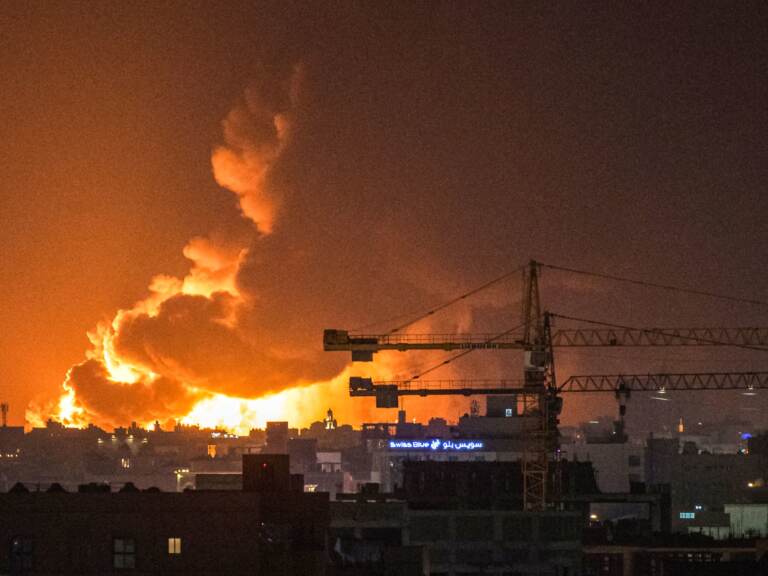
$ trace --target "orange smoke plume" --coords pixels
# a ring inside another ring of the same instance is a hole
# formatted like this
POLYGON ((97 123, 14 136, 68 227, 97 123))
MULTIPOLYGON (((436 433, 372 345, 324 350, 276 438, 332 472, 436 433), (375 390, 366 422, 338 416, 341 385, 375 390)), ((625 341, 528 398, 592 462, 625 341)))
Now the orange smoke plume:
MULTIPOLYGON (((135 420, 144 423, 174 420, 187 424, 215 426, 243 432, 272 418, 283 418, 313 395, 306 367, 298 365, 291 354, 273 348, 268 340, 241 326, 242 314, 253 306, 253 299, 239 288, 238 275, 251 247, 197 236, 189 241, 182 252, 192 265, 184 278, 158 274, 150 283, 148 296, 129 309, 119 310, 110 322, 102 322, 88 335, 92 345, 83 362, 69 369, 58 402, 28 410, 27 421, 38 426, 50 417, 68 426, 84 426, 90 423, 105 426, 119 426, 135 420)), ((270 175, 288 143, 300 72, 295 70, 284 94, 267 98, 265 90, 249 89, 243 101, 223 120, 224 144, 212 153, 213 173, 218 184, 236 194, 242 215, 253 222, 260 236, 272 233, 280 197, 271 186, 270 175)))
MULTIPOLYGON (((347 230, 315 218, 326 199, 315 194, 285 195, 284 175, 292 171, 288 153, 296 131, 298 86, 301 71, 296 69, 285 83, 249 88, 242 102, 223 121, 224 144, 212 152, 212 171, 217 182, 236 196, 241 215, 255 226, 250 239, 234 241, 215 236, 191 238, 182 252, 191 264, 185 277, 158 275, 151 280, 146 297, 97 326, 88 334, 91 344, 84 361, 69 369, 58 401, 28 409, 27 421, 40 426, 50 417, 69 426, 122 426, 134 421, 140 424, 179 422, 244 433, 273 419, 288 420, 294 425, 305 425, 320 418, 330 406, 342 421, 356 423, 395 416, 375 410, 374 400, 348 397, 349 356, 323 353, 320 344, 321 328, 369 317, 372 301, 388 300, 390 306, 415 307, 413 278, 401 283, 395 265, 426 274, 419 285, 440 286, 452 293, 462 287, 440 280, 440 267, 415 253, 409 266, 407 253, 387 236, 386 243, 367 249, 350 250, 347 230)), ((374 364, 355 366, 354 374, 385 380, 412 375, 406 355, 381 353, 374 364)), ((468 399, 431 399, 407 401, 410 415, 423 419, 440 414, 455 417, 468 410, 468 399)), ((449 332, 464 327, 473 320, 469 309, 454 324, 436 327, 449 332)), ((440 353, 418 360, 432 364, 440 353)))

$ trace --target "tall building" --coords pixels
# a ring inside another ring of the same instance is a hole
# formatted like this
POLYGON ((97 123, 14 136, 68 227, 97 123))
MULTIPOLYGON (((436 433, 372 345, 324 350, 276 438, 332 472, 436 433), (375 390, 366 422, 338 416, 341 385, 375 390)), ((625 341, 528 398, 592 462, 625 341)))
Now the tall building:
POLYGON ((326 535, 329 523, 328 495, 323 493, 308 494, 291 488, 287 456, 255 455, 244 457, 243 491, 192 491, 181 493, 125 489, 117 492, 86 486, 74 493, 55 488, 41 493, 19 489, 0 495, 0 574, 77 575, 129 574, 240 575, 263 574, 306 575, 323 574, 327 563, 326 535))

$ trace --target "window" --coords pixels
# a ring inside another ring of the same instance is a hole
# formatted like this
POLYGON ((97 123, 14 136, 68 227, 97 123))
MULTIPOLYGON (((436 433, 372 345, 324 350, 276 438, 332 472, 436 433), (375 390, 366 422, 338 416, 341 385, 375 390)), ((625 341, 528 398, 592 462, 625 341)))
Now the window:
POLYGON ((518 541, 529 541, 532 537, 532 517, 528 516, 514 515, 505 517, 502 522, 503 537, 505 540, 518 541))
POLYGON ((456 516, 457 530, 456 539, 462 541, 485 542, 494 540, 494 534, 493 517, 489 516, 456 516))
POLYGON ((168 555, 181 555, 181 538, 177 537, 169 537, 168 540, 168 555))
POLYGON ((414 515, 410 521, 410 533, 411 541, 424 542, 435 542, 449 539, 449 526, 444 516, 428 516, 414 515))
POLYGON ((513 416, 513 412, 512 408, 506 408, 505 411, 505 417, 511 417, 513 416))
POLYGON ((17 573, 31 571, 33 567, 33 558, 34 544, 32 538, 18 536, 11 539, 10 554, 11 573, 17 573))
POLYGON ((113 567, 117 569, 131 569, 135 568, 135 562, 136 558, 135 549, 135 543, 134 539, 116 538, 113 541, 113 567))

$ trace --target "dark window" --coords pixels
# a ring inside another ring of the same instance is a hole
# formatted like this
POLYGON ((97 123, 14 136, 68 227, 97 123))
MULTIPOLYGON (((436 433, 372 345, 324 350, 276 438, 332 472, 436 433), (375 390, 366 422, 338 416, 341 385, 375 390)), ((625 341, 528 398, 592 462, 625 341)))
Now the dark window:
POLYGON ((28 537, 17 536, 11 539, 10 553, 11 574, 15 574, 27 572, 33 570, 34 547, 34 543, 33 539, 28 537))
POLYGON ((449 539, 448 518, 443 516, 412 516, 410 522, 410 538, 412 541, 425 542, 433 542, 445 540, 449 539))
POLYGON ((580 540, 580 523, 578 518, 572 517, 549 517, 543 516, 540 521, 540 539, 543 541, 555 541, 580 540))
POLYGON ((532 535, 532 522, 531 517, 529 517, 514 515, 516 516, 508 516, 503 519, 503 536, 505 540, 514 541, 527 541, 531 539, 532 535))
POLYGON ((116 569, 134 569, 136 564, 135 543, 134 539, 120 538, 115 538, 113 541, 113 567, 116 569))
POLYGON ((449 564, 452 562, 451 557, 452 552, 451 549, 442 547, 430 547, 429 552, 429 556, 430 562, 432 566, 440 564, 449 564))
POLYGON ((462 541, 493 541, 494 537, 493 517, 489 516, 470 516, 456 515, 456 539, 462 541))
POLYGON ((457 563, 478 566, 488 566, 492 564, 493 558, 493 554, 491 549, 473 548, 457 549, 456 558, 457 563))

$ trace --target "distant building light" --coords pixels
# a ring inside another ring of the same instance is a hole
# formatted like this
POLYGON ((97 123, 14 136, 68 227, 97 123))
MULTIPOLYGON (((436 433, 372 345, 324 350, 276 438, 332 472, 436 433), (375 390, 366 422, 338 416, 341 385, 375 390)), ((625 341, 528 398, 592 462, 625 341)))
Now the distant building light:
POLYGON ((511 417, 513 416, 513 412, 512 408, 506 408, 505 411, 505 417, 511 417))
POLYGON ((752 434, 748 432, 745 432, 741 434, 741 439, 743 440, 747 440, 753 438, 753 436, 752 434))
POLYGON ((177 537, 168 538, 168 555, 181 555, 181 538, 177 537))
POLYGON ((316 492, 318 487, 318 484, 306 484, 305 483, 303 492, 310 492, 308 493, 316 492))
POLYGON ((679 514, 679 518, 682 519, 695 519, 695 512, 680 512, 679 514))
POLYGON ((748 488, 753 488, 755 487, 755 483, 753 482, 748 482, 747 484, 748 488))
POLYGON ((695 505, 695 510, 697 511, 701 511, 703 509, 702 505, 695 505))
POLYGON ((189 469, 187 468, 182 468, 174 470, 174 474, 176 475, 177 481, 180 480, 183 475, 189 473, 189 469))
POLYGON ((594 513, 590 514, 590 520, 593 521, 597 521, 598 519, 598 515, 594 513))
POLYGON ((128 469, 131 467, 131 463, 130 458, 123 457, 125 458, 121 458, 121 467, 124 469, 128 469))

